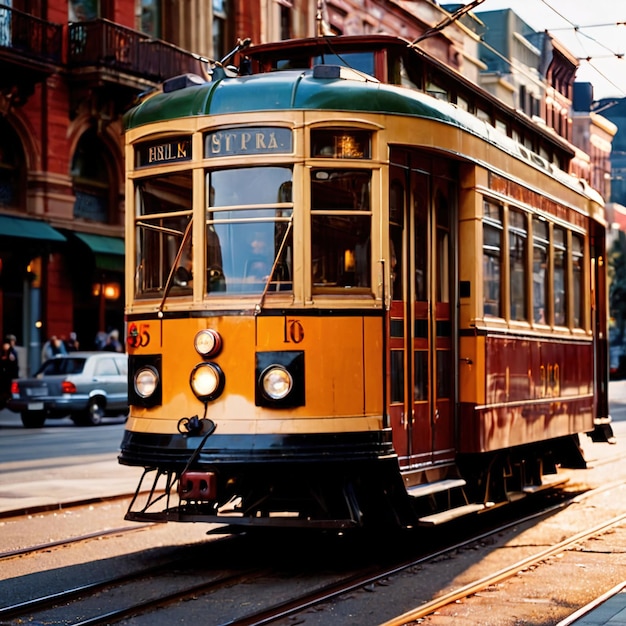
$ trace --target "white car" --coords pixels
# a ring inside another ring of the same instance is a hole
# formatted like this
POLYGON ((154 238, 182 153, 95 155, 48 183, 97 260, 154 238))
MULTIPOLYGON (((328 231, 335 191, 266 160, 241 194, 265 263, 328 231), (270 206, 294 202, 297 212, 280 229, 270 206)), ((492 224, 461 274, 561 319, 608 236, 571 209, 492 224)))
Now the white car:
POLYGON ((47 418, 61 418, 69 415, 76 425, 98 425, 104 416, 128 414, 128 358, 126 354, 102 351, 100 352, 74 352, 67 355, 60 355, 46 361, 33 377, 15 379, 12 383, 11 392, 12 396, 8 403, 8 407, 12 412, 20 413, 23 425, 27 428, 41 428, 47 418))

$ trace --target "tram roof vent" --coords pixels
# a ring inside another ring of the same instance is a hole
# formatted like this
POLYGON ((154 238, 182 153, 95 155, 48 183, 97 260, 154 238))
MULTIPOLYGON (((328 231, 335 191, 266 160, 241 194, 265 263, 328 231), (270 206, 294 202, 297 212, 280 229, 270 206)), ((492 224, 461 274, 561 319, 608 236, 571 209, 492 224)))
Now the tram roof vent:
POLYGON ((206 80, 200 76, 190 73, 179 75, 165 80, 162 85, 163 92, 167 93, 179 90, 188 87, 201 85, 206 83, 206 80))
POLYGON ((378 83, 379 81, 375 78, 358 70, 344 66, 334 65, 315 65, 313 68, 313 78, 320 79, 337 79, 354 80, 364 82, 373 82, 378 83))

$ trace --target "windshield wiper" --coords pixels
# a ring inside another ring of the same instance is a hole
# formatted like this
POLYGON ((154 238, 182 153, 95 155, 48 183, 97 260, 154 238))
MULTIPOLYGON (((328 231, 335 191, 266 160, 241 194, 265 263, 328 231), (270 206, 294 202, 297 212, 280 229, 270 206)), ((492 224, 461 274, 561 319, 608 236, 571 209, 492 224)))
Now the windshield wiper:
POLYGON ((271 269, 268 276, 259 302, 255 306, 255 315, 261 314, 262 307, 278 263, 281 258, 288 236, 292 228, 293 218, 293 213, 289 219, 288 224, 277 252, 274 259, 271 269))
POLYGON ((174 277, 179 266, 180 260, 182 256, 183 250, 189 239, 190 234, 193 221, 193 215, 189 221, 183 234, 182 239, 175 258, 170 270, 166 283, 162 300, 158 308, 159 314, 162 314, 163 308, 172 286, 174 277))

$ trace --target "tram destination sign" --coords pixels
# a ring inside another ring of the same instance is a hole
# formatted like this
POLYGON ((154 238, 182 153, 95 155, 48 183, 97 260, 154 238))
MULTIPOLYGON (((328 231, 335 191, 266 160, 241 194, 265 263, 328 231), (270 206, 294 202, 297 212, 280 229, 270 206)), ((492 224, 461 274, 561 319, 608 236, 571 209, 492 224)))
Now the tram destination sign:
POLYGON ((292 152, 292 131, 286 128, 276 127, 247 127, 226 129, 205 133, 205 158, 252 154, 283 154, 292 152))
POLYGON ((159 142, 152 142, 138 145, 136 148, 136 167, 141 167, 154 166, 183 161, 191 160, 192 156, 192 145, 190 137, 177 137, 163 140, 159 142))

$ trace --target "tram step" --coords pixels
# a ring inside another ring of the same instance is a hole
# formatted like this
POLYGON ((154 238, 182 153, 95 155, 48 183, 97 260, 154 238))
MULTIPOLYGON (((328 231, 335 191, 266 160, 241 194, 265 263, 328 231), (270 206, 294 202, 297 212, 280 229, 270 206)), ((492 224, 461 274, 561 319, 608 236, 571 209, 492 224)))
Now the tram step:
POLYGON ((524 493, 529 494, 533 494, 546 489, 550 489, 564 484, 568 482, 570 478, 556 474, 542 476, 542 485, 531 485, 523 487, 524 493))
POLYGON ((433 514, 419 518, 419 524, 422 526, 433 526, 445 523, 457 518, 473 513, 484 510, 486 508, 484 504, 472 503, 458 507, 457 507, 433 514))
POLYGON ((421 497, 448 490, 463 487, 466 485, 466 481, 462 479, 445 479, 447 480, 442 480, 431 483, 425 483, 407 488, 407 493, 413 497, 421 497))

